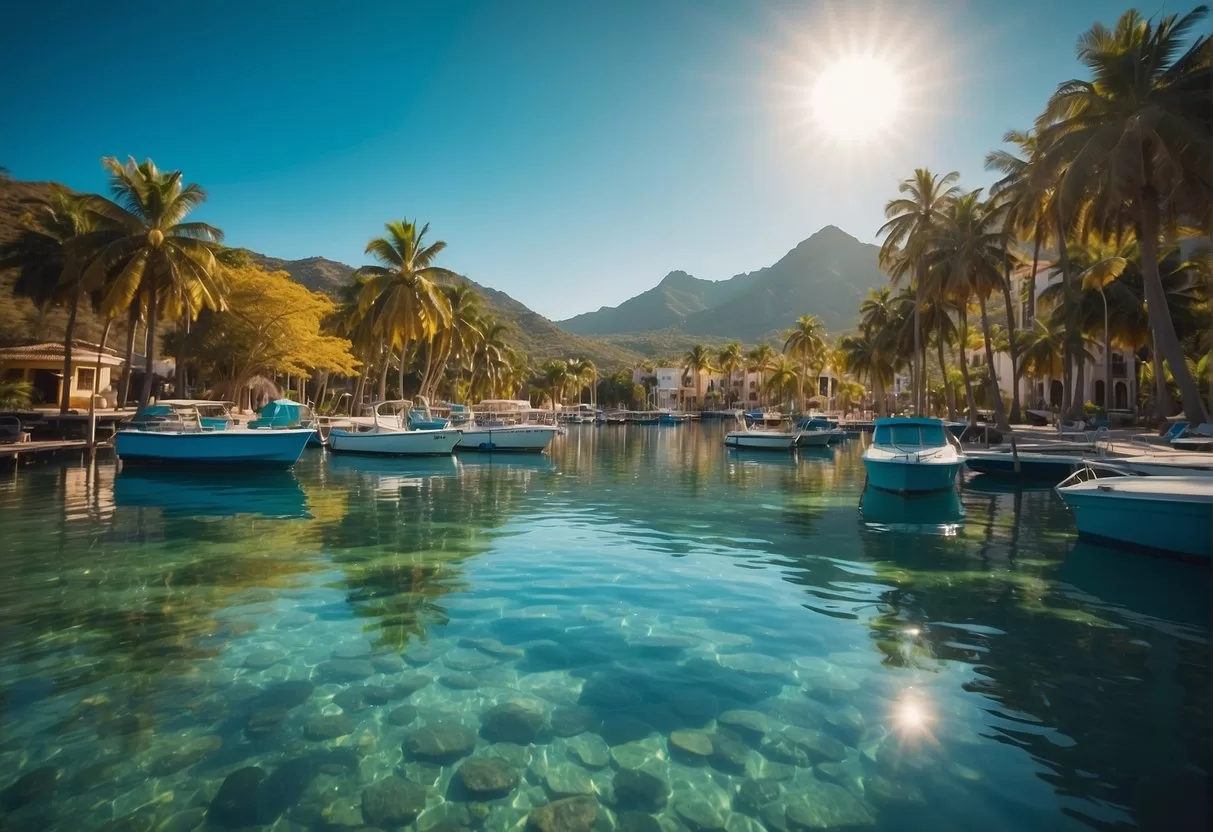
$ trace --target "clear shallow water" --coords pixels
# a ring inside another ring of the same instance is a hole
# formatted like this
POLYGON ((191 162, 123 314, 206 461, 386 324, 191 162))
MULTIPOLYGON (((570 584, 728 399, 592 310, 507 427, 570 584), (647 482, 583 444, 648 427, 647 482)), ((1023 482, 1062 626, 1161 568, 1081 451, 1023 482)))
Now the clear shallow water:
POLYGON ((791 458, 725 453, 716 426, 575 428, 545 458, 396 461, 306 456, 293 473, 243 478, 236 489, 213 476, 117 471, 115 464, 30 466, 0 476, 0 829, 161 830, 255 826, 273 830, 407 828, 502 832, 528 823, 559 832, 593 816, 596 830, 760 832, 823 828, 922 829, 1205 829, 1211 724, 1208 569, 1076 545, 1065 508, 1050 490, 1010 491, 971 479, 955 499, 899 500, 863 490, 858 445, 791 458), (556 796, 593 796, 537 812, 556 796))

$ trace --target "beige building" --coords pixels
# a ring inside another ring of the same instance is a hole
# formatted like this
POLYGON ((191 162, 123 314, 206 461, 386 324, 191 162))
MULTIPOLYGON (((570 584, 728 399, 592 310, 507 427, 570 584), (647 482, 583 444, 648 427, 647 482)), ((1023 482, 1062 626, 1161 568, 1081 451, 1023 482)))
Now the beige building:
MULTIPOLYGON (((665 366, 655 368, 651 374, 638 370, 634 371, 634 383, 643 384, 645 377, 650 375, 656 380, 651 403, 655 408, 678 411, 692 411, 731 408, 750 409, 774 403, 766 390, 762 374, 750 371, 739 371, 728 381, 721 372, 700 372, 696 383, 695 374, 683 368, 665 366)), ((837 380, 832 372, 826 371, 817 379, 818 387, 816 394, 824 398, 831 397, 837 392, 837 380)), ((806 383, 805 398, 816 395, 810 383, 806 383)))
MULTIPOLYGON (((0 378, 23 380, 32 384, 34 404, 44 406, 57 405, 60 401, 63 379, 64 343, 46 342, 0 349, 0 378)), ((120 371, 125 361, 109 348, 99 350, 98 345, 74 340, 72 377, 69 381, 69 407, 87 409, 90 397, 112 389, 115 371, 120 371)))

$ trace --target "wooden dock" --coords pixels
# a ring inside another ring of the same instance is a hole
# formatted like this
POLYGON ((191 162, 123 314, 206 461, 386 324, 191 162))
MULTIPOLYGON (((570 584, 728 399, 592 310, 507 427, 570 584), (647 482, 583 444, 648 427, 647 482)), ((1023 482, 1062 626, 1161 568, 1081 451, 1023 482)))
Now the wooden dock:
MULTIPOLYGON (((71 451, 85 451, 89 448, 86 440, 46 440, 0 444, 0 461, 12 461, 16 462, 26 458, 34 458, 51 456, 60 453, 71 451)), ((100 448, 111 447, 110 443, 100 443, 95 447, 100 448)))

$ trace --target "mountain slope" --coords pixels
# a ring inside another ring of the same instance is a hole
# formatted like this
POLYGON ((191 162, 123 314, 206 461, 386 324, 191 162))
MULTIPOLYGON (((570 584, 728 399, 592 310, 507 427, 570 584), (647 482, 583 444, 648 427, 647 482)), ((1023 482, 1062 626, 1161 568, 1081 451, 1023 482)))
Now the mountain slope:
POLYGON ((682 271, 669 272, 657 286, 630 299, 617 307, 603 307, 595 312, 585 313, 561 322, 562 328, 581 335, 595 335, 628 332, 646 332, 678 326, 690 315, 708 309, 720 300, 722 283, 698 279, 682 271))
POLYGON ((774 265, 718 282, 701 280, 679 272, 670 273, 658 286, 632 298, 617 307, 602 309, 558 323, 573 332, 612 336, 650 332, 655 330, 680 331, 692 336, 713 336, 751 342, 764 339, 790 326, 802 314, 816 314, 830 331, 839 332, 854 327, 858 305, 868 290, 888 283, 878 264, 879 247, 863 243, 833 226, 827 226, 796 246, 774 265))
MULTIPOLYGON (((633 365, 641 357, 631 350, 569 333, 505 293, 461 277, 483 298, 486 310, 512 326, 508 342, 536 363, 555 358, 587 357, 603 370, 611 370, 633 365)), ((251 258, 264 268, 285 271, 294 279, 310 289, 331 294, 348 281, 355 270, 351 266, 321 257, 287 260, 271 257, 250 251, 251 258)))

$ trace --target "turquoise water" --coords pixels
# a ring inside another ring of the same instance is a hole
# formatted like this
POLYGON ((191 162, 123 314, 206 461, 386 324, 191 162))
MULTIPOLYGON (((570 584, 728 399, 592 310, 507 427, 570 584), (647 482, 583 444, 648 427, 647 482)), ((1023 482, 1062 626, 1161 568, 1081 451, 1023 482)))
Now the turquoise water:
POLYGON ((955 496, 908 501, 863 491, 859 443, 793 457, 725 453, 717 426, 572 428, 547 457, 408 461, 336 458, 311 450, 292 473, 242 477, 236 488, 213 476, 118 471, 115 463, 30 465, 0 475, 0 829, 10 830, 371 829, 575 830, 785 832, 807 829, 1205 829, 1210 755, 1209 569, 1077 545, 1066 509, 1050 490, 1009 491, 972 479, 955 496))

